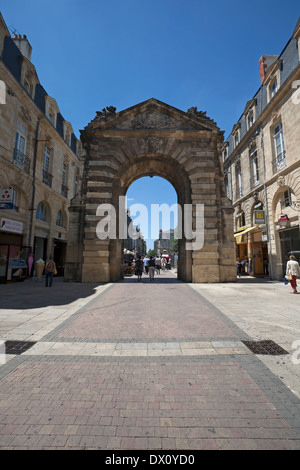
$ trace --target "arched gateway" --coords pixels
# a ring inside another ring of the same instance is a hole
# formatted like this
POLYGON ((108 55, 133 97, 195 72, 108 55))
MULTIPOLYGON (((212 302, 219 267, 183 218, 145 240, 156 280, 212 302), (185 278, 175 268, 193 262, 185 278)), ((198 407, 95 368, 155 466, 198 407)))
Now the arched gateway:
POLYGON ((123 275, 122 268, 123 241, 120 237, 121 224, 118 217, 125 208, 119 208, 120 196, 125 196, 128 188, 138 178, 151 175, 163 177, 173 185, 178 195, 178 204, 182 209, 182 234, 179 245, 178 278, 187 282, 223 282, 236 280, 234 261, 233 223, 231 204, 225 194, 222 168, 221 149, 223 134, 212 120, 195 108, 191 108, 186 113, 155 99, 151 99, 118 113, 112 106, 98 113, 96 117, 82 132, 81 138, 85 151, 83 176, 80 193, 72 200, 70 208, 70 226, 67 259, 65 270, 65 280, 87 282, 110 282, 119 280, 123 275), (116 237, 101 239, 97 236, 96 229, 101 217, 98 206, 108 204, 115 208, 116 218, 116 237), (194 244, 189 243, 186 224, 191 223, 190 231, 194 232, 194 244))

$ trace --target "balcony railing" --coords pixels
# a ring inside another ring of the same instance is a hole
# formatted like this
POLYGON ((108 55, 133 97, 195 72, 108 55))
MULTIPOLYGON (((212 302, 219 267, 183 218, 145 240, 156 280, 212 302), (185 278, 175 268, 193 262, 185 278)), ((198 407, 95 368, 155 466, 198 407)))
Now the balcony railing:
POLYGON ((18 149, 14 149, 13 162, 15 166, 24 171, 28 174, 30 173, 30 159, 18 149))
POLYGON ((52 175, 47 171, 43 170, 43 182, 49 186, 52 187, 52 183, 53 175, 52 175))
POLYGON ((283 152, 277 155, 275 159, 274 158, 272 162, 273 168, 273 173, 275 173, 280 170, 286 166, 286 153, 284 150, 283 152))
POLYGON ((61 194, 65 197, 67 198, 68 196, 68 192, 69 188, 63 184, 61 186, 61 194))

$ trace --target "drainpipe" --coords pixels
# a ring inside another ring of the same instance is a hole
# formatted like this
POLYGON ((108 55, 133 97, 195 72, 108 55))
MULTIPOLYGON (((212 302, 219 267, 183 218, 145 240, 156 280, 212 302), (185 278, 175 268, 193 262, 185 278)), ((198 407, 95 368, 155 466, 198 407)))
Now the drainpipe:
POLYGON ((35 188, 36 176, 36 169, 37 155, 38 141, 39 129, 40 119, 39 117, 37 121, 36 132, 34 151, 33 170, 32 195, 31 203, 30 212, 31 210, 30 217, 29 232, 28 245, 31 246, 32 250, 35 248, 31 245, 33 222, 34 205, 35 197, 35 192, 36 186, 35 188))

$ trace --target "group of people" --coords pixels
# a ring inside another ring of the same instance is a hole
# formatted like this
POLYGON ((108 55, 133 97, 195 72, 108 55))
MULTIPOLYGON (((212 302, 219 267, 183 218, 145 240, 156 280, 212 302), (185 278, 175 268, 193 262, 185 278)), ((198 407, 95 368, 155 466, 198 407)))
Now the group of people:
POLYGON ((144 257, 138 256, 138 258, 135 262, 135 273, 138 277, 138 282, 140 282, 142 278, 143 273, 149 274, 149 280, 153 282, 155 273, 160 274, 160 270, 170 269, 171 266, 169 258, 161 257, 156 257, 150 256, 150 258, 147 256, 144 257))

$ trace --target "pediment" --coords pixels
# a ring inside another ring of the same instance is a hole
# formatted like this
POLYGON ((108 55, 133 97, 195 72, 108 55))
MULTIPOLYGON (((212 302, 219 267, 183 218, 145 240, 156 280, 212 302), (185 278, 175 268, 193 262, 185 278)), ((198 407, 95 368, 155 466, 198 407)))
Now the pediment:
POLYGON ((94 129, 98 127, 106 130, 129 131, 156 131, 178 131, 197 131, 201 130, 208 131, 219 130, 214 122, 206 116, 206 113, 198 112, 196 108, 191 108, 186 113, 153 98, 120 112, 116 112, 115 107, 108 107, 97 113, 96 117, 86 129, 87 131, 91 124, 94 129))

